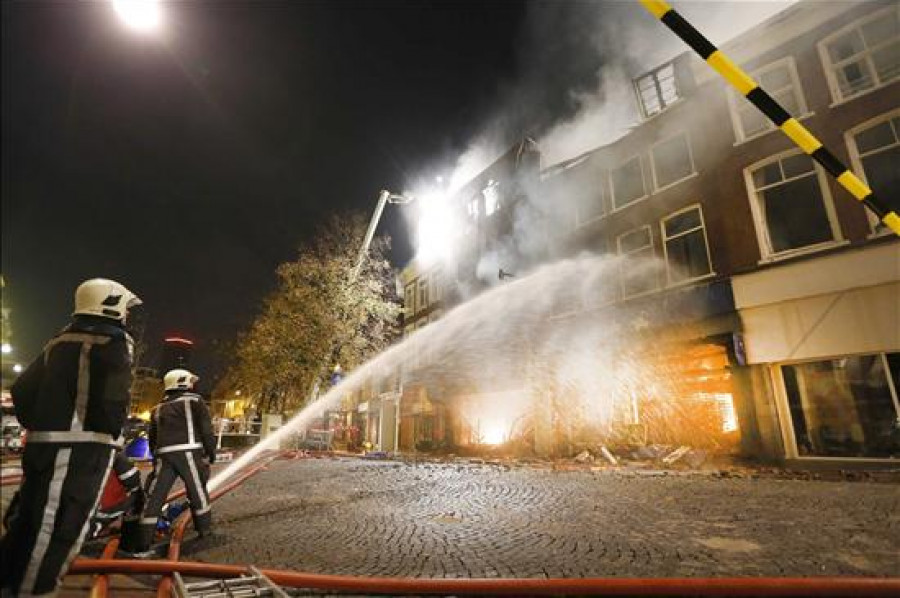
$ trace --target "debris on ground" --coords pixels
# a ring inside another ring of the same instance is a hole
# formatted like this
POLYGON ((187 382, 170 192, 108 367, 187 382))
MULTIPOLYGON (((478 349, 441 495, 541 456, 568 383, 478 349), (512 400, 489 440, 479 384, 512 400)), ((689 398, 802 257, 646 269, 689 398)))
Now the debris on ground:
POLYGON ((682 445, 662 459, 663 463, 670 465, 676 462, 686 455, 691 449, 691 447, 684 445, 682 445))
POLYGON ((633 451, 631 455, 632 459, 639 461, 647 460, 651 461, 655 461, 660 459, 667 455, 671 451, 671 447, 660 445, 649 445, 639 447, 633 451))
POLYGON ((699 468, 707 459, 707 452, 700 449, 692 449, 684 458, 685 463, 690 467, 694 469, 699 468))
POLYGON ((604 458, 608 461, 614 466, 618 466, 618 461, 616 458, 609 450, 606 446, 601 446, 600 451, 604 458))
POLYGON ((372 451, 366 453, 363 457, 364 459, 377 460, 382 460, 390 458, 390 454, 384 451, 372 451))
POLYGON ((593 463, 595 459, 593 455, 587 450, 585 450, 580 453, 574 458, 575 462, 584 464, 585 463, 593 463))

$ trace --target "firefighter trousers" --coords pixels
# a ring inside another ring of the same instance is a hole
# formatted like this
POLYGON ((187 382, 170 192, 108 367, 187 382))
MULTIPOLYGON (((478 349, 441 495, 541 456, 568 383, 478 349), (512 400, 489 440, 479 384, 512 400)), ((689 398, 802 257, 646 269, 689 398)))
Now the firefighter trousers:
POLYGON ((31 442, 27 444, 22 458, 23 480, 20 490, 20 509, 11 520, 8 532, 0 541, 0 582, 3 596, 29 596, 54 595, 60 582, 70 563, 79 552, 89 527, 91 515, 96 509, 115 454, 115 448, 109 445, 88 443, 63 444, 31 442))
POLYGON ((194 526, 198 533, 204 534, 210 531, 212 523, 211 505, 206 486, 208 475, 208 469, 202 458, 202 450, 189 450, 161 454, 157 457, 156 466, 149 480, 147 503, 140 519, 139 532, 138 551, 149 550, 158 520, 169 493, 176 480, 180 478, 184 484, 190 504, 194 526))

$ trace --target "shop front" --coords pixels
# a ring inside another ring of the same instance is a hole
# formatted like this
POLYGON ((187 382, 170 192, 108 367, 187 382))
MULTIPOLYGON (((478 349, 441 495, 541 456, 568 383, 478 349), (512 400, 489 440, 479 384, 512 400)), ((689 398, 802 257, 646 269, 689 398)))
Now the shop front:
POLYGON ((744 327, 748 362, 756 369, 755 388, 759 401, 770 401, 779 423, 769 442, 780 447, 778 453, 786 460, 844 463, 897 464, 900 456, 900 242, 884 242, 815 259, 772 267, 734 279, 735 298, 744 327))

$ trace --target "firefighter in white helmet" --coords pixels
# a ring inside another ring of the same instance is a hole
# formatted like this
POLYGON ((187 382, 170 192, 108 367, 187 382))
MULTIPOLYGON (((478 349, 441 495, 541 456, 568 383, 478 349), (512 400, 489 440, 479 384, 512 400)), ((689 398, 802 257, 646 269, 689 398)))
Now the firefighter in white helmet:
POLYGON ((9 530, 0 543, 0 581, 3 596, 34 596, 55 594, 59 581, 80 549, 115 456, 116 444, 129 411, 133 341, 123 327, 130 308, 141 303, 137 296, 117 281, 97 278, 84 282, 76 290, 72 322, 47 343, 41 354, 21 375, 11 389, 17 417, 28 431, 22 465, 24 477, 20 492, 20 509, 10 522, 9 530))
POLYGON ((125 550, 140 554, 149 551, 158 519, 170 490, 177 478, 181 478, 186 489, 192 512, 194 526, 200 536, 205 536, 211 531, 212 517, 210 500, 206 487, 209 466, 203 461, 204 455, 210 465, 215 462, 216 443, 209 412, 201 396, 191 391, 199 378, 186 369, 173 369, 164 376, 165 399, 153 410, 149 436, 151 450, 155 460, 146 506, 140 519, 139 530, 136 538, 127 538, 125 550))

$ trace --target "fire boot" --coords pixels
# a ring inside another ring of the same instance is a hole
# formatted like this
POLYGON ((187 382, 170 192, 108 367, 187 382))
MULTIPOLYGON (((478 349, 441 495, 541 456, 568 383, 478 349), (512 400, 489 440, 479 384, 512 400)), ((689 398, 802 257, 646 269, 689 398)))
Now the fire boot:
POLYGON ((194 514, 193 520, 196 531, 201 538, 209 536, 212 534, 212 512, 208 510, 204 513, 200 514, 194 514))
POLYGON ((125 553, 137 558, 143 558, 155 554, 152 550, 152 545, 156 529, 156 518, 151 518, 143 519, 136 517, 128 517, 123 521, 121 538, 120 543, 120 550, 125 553))

